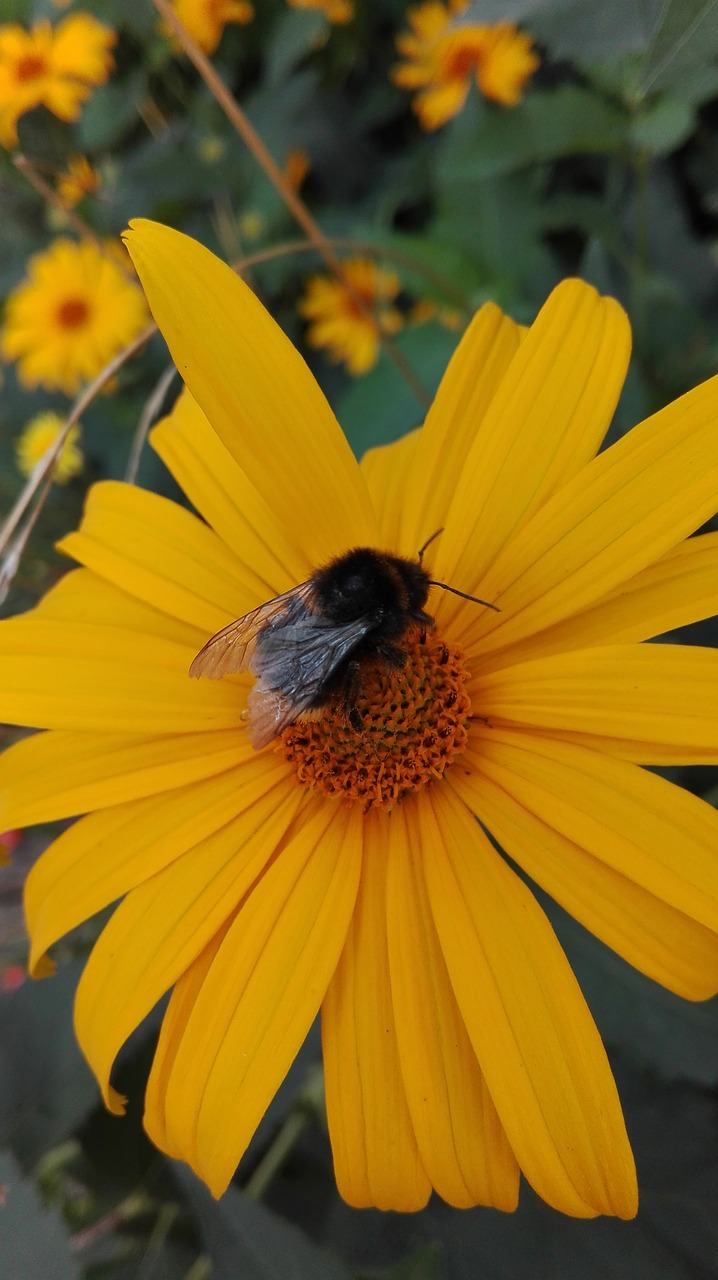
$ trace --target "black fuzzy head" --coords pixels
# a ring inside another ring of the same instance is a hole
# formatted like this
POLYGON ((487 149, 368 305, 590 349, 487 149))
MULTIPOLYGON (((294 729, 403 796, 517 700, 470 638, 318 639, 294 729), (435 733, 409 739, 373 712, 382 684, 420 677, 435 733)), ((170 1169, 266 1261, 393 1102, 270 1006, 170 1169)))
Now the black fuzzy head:
POLYGON ((381 629, 384 622, 386 632, 399 637, 412 621, 427 621, 422 611, 429 592, 429 574, 419 563, 368 548, 356 548, 333 561, 315 574, 313 581, 317 610, 331 622, 339 625, 367 617, 376 617, 377 627, 381 629))

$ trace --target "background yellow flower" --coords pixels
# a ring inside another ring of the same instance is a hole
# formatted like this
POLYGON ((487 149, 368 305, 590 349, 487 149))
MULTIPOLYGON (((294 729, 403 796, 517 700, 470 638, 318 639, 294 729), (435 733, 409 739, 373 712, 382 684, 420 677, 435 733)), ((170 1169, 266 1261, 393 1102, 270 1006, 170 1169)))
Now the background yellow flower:
POLYGON ((68 163, 66 171, 58 177, 56 188, 58 196, 66 207, 71 208, 87 195, 93 193, 99 188, 101 179, 98 171, 93 167, 85 156, 77 156, 71 158, 68 163))
MULTIPOLYGON (((54 411, 44 411, 33 418, 23 430, 16 443, 16 457, 18 468, 23 475, 29 476, 34 468, 57 438, 65 420, 54 411)), ((82 471, 85 459, 79 446, 81 427, 78 422, 69 431, 53 473, 54 479, 58 484, 64 484, 82 471)))
MULTIPOLYGON (((213 53, 219 45, 225 26, 230 23, 243 24, 249 23, 254 18, 254 7, 248 0, 172 0, 172 7, 180 21, 199 46, 208 54, 213 53)), ((168 33, 175 47, 176 42, 171 32, 167 32, 167 27, 162 25, 161 29, 168 33)))
POLYGON ((513 106, 519 102, 527 81, 540 63, 530 39, 509 23, 490 25, 455 21, 468 7, 468 0, 456 0, 448 6, 435 0, 408 9, 407 17, 412 31, 403 33, 397 39, 397 47, 405 60, 394 68, 392 74, 395 83, 407 90, 420 90, 411 103, 426 130, 436 129, 460 111, 466 100, 473 76, 483 96, 505 106, 513 106))
POLYGON ((130 279, 131 267, 123 268, 122 250, 117 245, 99 246, 90 241, 78 243, 62 237, 30 260, 27 278, 9 296, 0 341, 3 358, 17 362, 20 381, 27 386, 40 385, 74 395, 83 383, 93 378, 121 348, 131 342, 148 322, 148 311, 140 288, 130 279))
POLYGON ((114 65, 110 51, 116 40, 116 34, 87 13, 74 13, 61 20, 54 29, 47 21, 38 22, 29 32, 16 23, 0 27, 0 144, 8 148, 16 147, 18 141, 16 127, 18 118, 33 107, 43 105, 65 122, 75 120, 94 87, 105 82, 114 65))
POLYGON ((300 315, 310 321, 305 336, 310 345, 326 349, 331 360, 344 363, 349 373, 359 375, 371 369, 377 361, 380 347, 380 330, 394 334, 403 324, 401 313, 391 304, 399 294, 400 282, 395 272, 379 267, 369 259, 347 259, 342 265, 346 282, 323 275, 310 276, 299 304, 300 315), (358 298, 364 309, 356 303, 358 298))

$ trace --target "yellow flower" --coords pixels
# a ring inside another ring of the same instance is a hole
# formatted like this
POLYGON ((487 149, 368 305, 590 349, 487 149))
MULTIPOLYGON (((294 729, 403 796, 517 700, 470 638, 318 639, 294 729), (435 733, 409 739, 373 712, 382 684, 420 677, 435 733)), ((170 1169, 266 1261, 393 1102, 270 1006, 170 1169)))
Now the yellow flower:
POLYGON ((57 182, 57 193, 64 205, 68 208, 72 208, 86 195, 94 193, 100 187, 100 175, 84 156, 77 156, 70 159, 66 172, 60 175, 57 182))
POLYGON ((110 51, 116 40, 115 33, 86 13, 75 13, 61 20, 53 30, 48 21, 40 21, 29 31, 16 24, 0 25, 0 144, 8 149, 17 146, 17 119, 27 111, 42 105, 65 122, 78 119, 81 106, 91 94, 93 88, 105 82, 114 65, 110 51))
POLYGON ((172 230, 140 220, 129 235, 130 252, 187 391, 152 440, 199 515, 138 487, 107 481, 91 489, 81 527, 61 545, 79 563, 31 613, 0 623, 0 717, 46 730, 12 745, 0 762, 0 830, 81 814, 32 868, 25 897, 34 971, 60 936, 123 897, 96 943, 77 991, 76 1031, 111 1111, 123 1111, 109 1078, 119 1047, 172 986, 147 1090, 145 1124, 152 1139, 221 1193, 321 1008, 328 1117, 339 1191, 352 1205, 419 1210, 433 1189, 452 1205, 516 1206, 520 1171, 551 1206, 576 1217, 636 1213, 635 1169, 603 1044, 564 955, 535 896, 484 834, 485 828, 521 870, 642 972, 688 999, 704 999, 718 989, 718 812, 642 765, 715 762, 718 757, 718 659, 714 650, 642 642, 718 611, 718 533, 688 536, 714 512, 718 490, 718 377, 706 382, 597 455, 619 395, 629 356, 629 326, 620 307, 577 280, 559 285, 527 333, 488 303, 464 333, 422 429, 357 461, 303 360, 242 280, 201 246, 172 230), (356 687, 358 727, 333 704, 255 752, 245 722, 252 675, 192 680, 187 668, 210 636, 353 547, 378 548, 409 559, 437 532, 428 557, 434 579, 499 606, 500 612, 433 587, 428 604, 436 627, 403 636, 404 665, 364 664, 356 687))
POLYGON ((412 30, 397 37, 397 48, 406 61, 396 66, 392 73, 395 83, 407 90, 420 90, 411 103, 422 125, 427 130, 438 128, 461 110, 467 98, 472 76, 484 97, 506 106, 514 106, 519 102, 527 81, 540 63, 529 39, 508 22, 491 26, 457 22, 468 6, 468 0, 453 0, 448 6, 435 0, 408 9, 408 19, 412 30))
POLYGON ((390 305, 398 296, 400 283, 396 273, 378 267, 370 260, 358 258, 346 260, 342 266, 348 283, 322 275, 310 276, 298 308, 301 315, 310 321, 306 334, 307 342, 314 347, 327 348, 330 359, 344 362, 348 371, 355 376, 365 373, 375 365, 380 351, 380 331, 395 333, 402 325, 401 313, 390 305), (363 303, 366 310, 357 305, 357 298, 363 303))
POLYGON ((18 376, 25 387, 39 385, 74 395, 83 383, 95 377, 109 360, 133 340, 149 321, 143 295, 124 268, 120 248, 111 244, 104 250, 89 241, 77 243, 63 237, 29 260, 28 277, 9 295, 0 342, 3 358, 18 361, 18 376))
POLYGON ((287 0, 290 6, 299 9, 319 11, 323 13, 330 22, 341 24, 351 21, 354 15, 354 7, 353 0, 287 0))
MULTIPOLYGON (((45 411, 37 415, 27 424, 16 443, 16 456, 18 468, 23 475, 29 476, 56 439, 63 425, 63 417, 52 411, 45 411)), ((55 481, 60 484, 64 484, 82 471, 84 460, 82 452, 78 445, 81 432, 80 424, 76 424, 69 431, 53 473, 55 481)))
MULTIPOLYGON (((208 54, 212 54, 218 47, 226 25, 230 23, 248 24, 254 17, 254 6, 246 0, 171 0, 172 7, 180 21, 199 46, 208 54)), ((176 47, 177 43, 165 24, 161 24, 160 28, 165 34, 169 34, 176 47)))

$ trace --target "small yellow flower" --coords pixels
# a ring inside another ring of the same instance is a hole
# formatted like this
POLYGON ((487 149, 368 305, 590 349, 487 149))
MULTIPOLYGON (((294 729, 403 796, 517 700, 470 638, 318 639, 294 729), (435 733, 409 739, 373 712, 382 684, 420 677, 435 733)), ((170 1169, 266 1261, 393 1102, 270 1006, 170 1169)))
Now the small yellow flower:
POLYGON ((123 268, 120 247, 111 244, 104 249, 88 241, 79 244, 63 237, 30 259, 28 277, 9 295, 0 341, 0 350, 5 360, 17 360, 19 380, 27 387, 39 385, 74 395, 83 383, 93 378, 116 353, 133 340, 147 323, 149 317, 142 293, 123 268))
POLYGON ((288 4, 293 8, 318 11, 323 12, 329 21, 338 24, 343 24, 351 21, 354 15, 354 7, 353 0, 287 0, 288 4))
POLYGON ((344 362, 349 373, 358 376, 375 366, 380 348, 380 332, 395 333, 403 324, 400 312, 391 305, 400 291, 400 281, 394 272, 377 267, 371 260, 357 258, 344 261, 343 266, 346 283, 332 277, 317 275, 309 278, 304 295, 299 304, 300 314, 310 322, 305 336, 310 346, 327 348, 330 360, 344 362), (365 311, 358 304, 357 299, 364 304, 365 311))
POLYGON ((408 19, 412 30, 397 37, 398 50, 405 60, 394 68, 392 74, 395 83, 407 90, 420 90, 412 104, 422 126, 428 130, 437 129, 464 107, 473 75, 483 96, 505 106, 514 106, 519 102, 527 81, 540 63, 530 39, 508 22, 490 26, 467 22, 461 26, 456 20, 467 8, 469 0, 449 0, 448 6, 435 0, 408 9, 408 19))
MULTIPOLYGON (((63 425, 63 418, 54 411, 44 411, 34 417, 26 426, 16 442, 16 459, 19 472, 28 477, 56 439, 63 425)), ((70 430, 63 446, 54 471, 54 480, 60 484, 65 484, 82 471, 84 463, 83 455, 79 445, 81 431, 80 424, 75 424, 70 430)))
POLYGON ((99 188, 101 179, 99 173, 84 156, 77 156, 70 159, 66 172, 59 176, 56 188, 58 196, 67 208, 73 208, 85 195, 93 193, 99 188))
MULTIPOLYGON (((254 17, 254 6, 246 0, 172 0, 172 8, 187 31, 207 54, 212 54, 218 47, 226 25, 230 23, 248 24, 254 17)), ((160 28, 164 34, 169 34, 173 44, 178 45, 165 23, 160 28)))
POLYGON ((42 104, 63 121, 77 120, 82 105, 90 95, 93 88, 105 82, 114 65, 110 51, 116 40, 115 33, 86 13, 75 13, 61 20, 54 29, 47 21, 38 22, 29 32, 16 23, 0 26, 0 144, 8 149, 17 146, 17 119, 26 112, 42 104))

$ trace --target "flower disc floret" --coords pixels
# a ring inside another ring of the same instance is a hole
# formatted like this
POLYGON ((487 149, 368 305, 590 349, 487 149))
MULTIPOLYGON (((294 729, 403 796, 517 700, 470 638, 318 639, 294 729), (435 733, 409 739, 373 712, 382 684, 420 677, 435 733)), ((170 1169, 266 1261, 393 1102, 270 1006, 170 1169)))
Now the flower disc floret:
POLYGON ((331 706, 315 718, 300 720, 281 735, 280 753, 294 768, 300 783, 328 797, 361 802, 366 810, 373 808, 390 810, 406 796, 439 779, 465 746, 471 705, 465 686, 469 675, 460 647, 450 646, 433 635, 422 640, 417 633, 404 642, 405 665, 397 670, 379 660, 363 669, 356 709, 361 725, 352 723, 340 703, 331 706))

